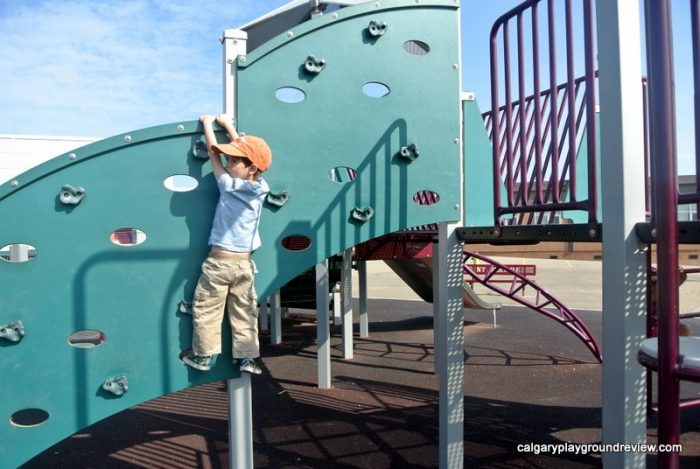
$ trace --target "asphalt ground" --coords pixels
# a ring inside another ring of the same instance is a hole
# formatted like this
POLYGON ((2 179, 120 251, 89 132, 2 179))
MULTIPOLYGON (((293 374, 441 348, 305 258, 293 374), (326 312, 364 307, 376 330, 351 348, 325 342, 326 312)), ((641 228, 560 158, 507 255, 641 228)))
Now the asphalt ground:
MULTIPOLYGON (((369 299, 370 337, 355 337, 354 360, 342 360, 340 328, 332 327, 332 389, 316 389, 315 323, 308 312, 292 310, 292 317, 283 323, 283 344, 262 346, 263 376, 253 378, 253 402, 255 467, 290 468, 385 468, 436 467, 438 463, 438 380, 434 372, 432 305, 408 299, 369 299)), ((600 454, 537 454, 518 451, 519 445, 564 443, 593 444, 601 442, 601 367, 583 344, 561 325, 525 308, 507 305, 498 313, 498 325, 493 328, 491 311, 465 310, 465 467, 504 468, 590 468, 602 466, 600 454)), ((120 413, 71 436, 25 464, 25 468, 228 468, 227 405, 226 382, 219 382, 165 396, 120 413)), ((682 467, 700 467, 700 409, 693 408, 682 411, 682 467)), ((575 311, 601 341, 601 311, 579 309, 575 311)), ((381 268, 370 279, 370 297, 378 287, 394 288, 406 297, 381 268)), ((580 279, 582 270, 559 264, 560 273, 537 271, 543 282, 550 275, 559 280, 568 274, 580 279)), ((683 396, 699 396, 700 386, 684 382, 683 396)), ((648 443, 655 443, 656 420, 651 418, 648 425, 648 443)), ((575 295, 576 283, 568 282, 570 287, 559 296, 575 295)), ((655 454, 648 454, 648 467, 657 467, 655 454)), ((700 335, 700 321, 690 327, 700 335)))

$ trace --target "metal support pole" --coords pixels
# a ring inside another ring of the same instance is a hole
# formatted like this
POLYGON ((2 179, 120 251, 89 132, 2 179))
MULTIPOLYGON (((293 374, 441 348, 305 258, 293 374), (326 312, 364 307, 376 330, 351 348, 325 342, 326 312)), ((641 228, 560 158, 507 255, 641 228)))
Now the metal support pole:
POLYGON ((359 312, 359 337, 368 337, 369 334, 367 303, 367 268, 366 261, 362 260, 358 262, 358 268, 359 312))
POLYGON ((353 359, 353 321, 352 298, 352 248, 344 250, 341 273, 340 294, 340 302, 342 306, 342 331, 343 353, 344 359, 353 359))
POLYGON ((264 298, 260 304, 259 315, 259 327, 260 331, 267 331, 269 328, 269 309, 268 304, 269 298, 264 298))
POLYGON ((441 339, 441 330, 444 329, 441 300, 445 299, 439 293, 436 287, 440 283, 439 273, 441 264, 442 264, 437 252, 438 248, 437 244, 433 244, 432 270, 433 292, 433 305, 434 349, 434 372, 437 374, 443 374, 444 369, 441 367, 444 360, 444 344, 441 339))
POLYGON ((270 313, 270 338, 271 344, 280 344, 282 341, 282 330, 281 318, 282 314, 281 309, 281 298, 280 291, 278 290, 271 296, 270 313))
POLYGON ((253 468, 253 445, 252 422, 252 398, 251 379, 249 373, 241 373, 240 378, 228 380, 229 416, 229 440, 230 468, 234 469, 248 469, 253 468))
MULTIPOLYGON (((233 469, 248 469, 253 467, 252 405, 252 393, 250 375, 245 372, 237 379, 229 379, 227 383, 229 404, 229 466, 233 469)), ((223 81, 224 86, 223 95, 224 112, 236 119, 236 57, 246 54, 247 33, 242 31, 229 29, 225 31, 222 40, 224 58, 223 63, 224 74, 223 81)))
POLYGON ((439 468, 462 468, 464 461, 464 405, 464 337, 463 274, 463 251, 462 244, 456 236, 456 228, 460 225, 441 223, 438 229, 438 239, 437 254, 434 258, 439 258, 439 262, 434 268, 437 272, 437 282, 434 288, 434 297, 439 298, 439 314, 442 319, 437 336, 439 341, 444 347, 444 352, 440 358, 439 391, 439 468))
POLYGON ((330 333, 328 295, 328 263, 326 259, 323 262, 316 264, 315 270, 316 276, 317 319, 317 351, 318 385, 319 389, 327 389, 331 387, 330 339, 330 333))
MULTIPOLYGON (((645 246, 640 244, 634 230, 635 223, 645 221, 644 198, 638 195, 644 193, 644 179, 641 71, 638 0, 599 0, 596 4, 601 115, 602 208, 605 228, 603 232, 603 378, 602 435, 604 444, 634 444, 646 442, 646 401, 645 372, 636 359, 637 350, 646 333, 645 308, 645 246)), ((603 466, 623 468, 645 467, 646 454, 642 453, 621 452, 603 454, 603 466)))

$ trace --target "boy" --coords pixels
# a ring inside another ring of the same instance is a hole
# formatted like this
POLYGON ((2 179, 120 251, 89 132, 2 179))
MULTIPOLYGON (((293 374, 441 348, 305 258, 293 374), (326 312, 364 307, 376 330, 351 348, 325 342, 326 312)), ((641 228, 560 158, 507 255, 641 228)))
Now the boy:
POLYGON ((192 351, 185 352, 181 358, 184 363, 198 370, 207 371, 211 369, 212 356, 221 353, 221 323, 225 308, 232 331, 234 364, 237 359, 241 371, 260 375, 261 370, 255 359, 259 356, 257 316, 257 297, 253 286, 255 266, 250 256, 261 244, 258 232, 259 220, 264 198, 269 191, 269 185, 259 176, 271 165, 271 150, 263 139, 252 136, 239 137, 228 116, 222 114, 216 117, 209 115, 201 116, 213 171, 220 193, 209 241, 211 251, 202 265, 202 272, 196 288, 192 307, 193 323, 193 342, 192 351), (212 127, 214 121, 227 131, 231 143, 218 144, 212 127), (221 161, 221 153, 228 159, 225 167, 221 161))

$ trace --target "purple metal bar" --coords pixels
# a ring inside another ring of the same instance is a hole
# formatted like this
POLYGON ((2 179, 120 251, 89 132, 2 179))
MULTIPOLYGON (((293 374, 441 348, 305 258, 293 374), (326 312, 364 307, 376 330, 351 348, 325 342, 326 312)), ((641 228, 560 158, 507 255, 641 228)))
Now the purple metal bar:
MULTIPOLYGON (((557 88, 555 85, 557 83, 556 66, 556 42, 555 21, 554 0, 548 0, 549 56, 549 70, 551 93, 551 101, 553 106, 558 103, 557 88)), ((558 139, 558 120, 555 113, 550 112, 551 125, 550 128, 550 145, 553 150, 551 156, 552 169, 550 175, 550 180, 553 185, 553 192, 559 193, 559 172, 558 163, 559 155, 554 153, 554 149, 559 148, 558 139)))
POLYGON ((586 0, 583 5, 584 13, 584 52, 586 93, 585 98, 587 130, 588 184, 588 219, 591 224, 597 222, 598 192, 597 168, 598 162, 596 111, 595 58, 594 41, 593 37, 594 33, 592 0, 586 0))
POLYGON ((528 176, 527 171, 527 160, 526 156, 527 150, 527 137, 524 130, 526 126, 525 85, 525 66, 522 12, 517 15, 517 46, 518 68, 518 81, 520 129, 521 135, 519 139, 520 147, 519 168, 520 166, 520 198, 525 205, 528 200, 527 183, 528 176))
POLYGON ((543 178, 542 155, 542 131, 541 127, 542 111, 540 100, 540 73, 539 40, 539 24, 537 20, 538 14, 538 3, 532 4, 532 44, 533 66, 533 86, 534 88, 533 99, 535 106, 534 112, 536 117, 534 120, 535 126, 535 138, 534 142, 535 156, 535 198, 536 204, 543 204, 542 191, 543 178))
MULTIPOLYGON (((567 92, 568 114, 567 124, 568 136, 568 150, 565 164, 569 164, 570 173, 569 184, 570 201, 576 201, 576 166, 575 162, 576 154, 576 124, 574 120, 576 113, 576 96, 574 92, 574 82, 575 78, 574 67, 573 17, 572 6, 571 0, 567 0, 565 6, 566 30, 566 47, 567 69, 567 92)), ((560 201, 560 194, 557 193, 555 200, 560 201)))
MULTIPOLYGON (((675 137, 675 109, 673 85, 673 65, 670 18, 671 19, 669 0, 645 0, 648 72, 649 76, 651 155, 654 169, 653 182, 656 187, 656 197, 654 209, 657 239, 657 287, 658 341, 659 351, 658 355, 659 407, 658 426, 659 444, 678 444, 680 425, 678 364, 678 247, 676 154, 675 137)), ((674 469, 679 467, 679 454, 671 452, 658 453, 659 467, 674 469)))
MULTIPOLYGON (((700 97, 700 73, 699 69, 700 65, 700 0, 690 0, 691 35, 694 77, 694 120, 695 154, 696 192, 700 192, 700 97)), ((696 208, 696 213, 700 212, 700 204, 696 208)), ((693 202, 700 202, 700 199, 693 202)))
POLYGON ((504 85, 506 104, 505 102, 506 134, 506 189, 508 204, 510 206, 514 205, 513 194, 514 181, 513 166, 513 127, 512 110, 513 106, 512 102, 511 85, 511 72, 509 38, 509 24, 505 23, 503 28, 504 72, 505 76, 504 85))

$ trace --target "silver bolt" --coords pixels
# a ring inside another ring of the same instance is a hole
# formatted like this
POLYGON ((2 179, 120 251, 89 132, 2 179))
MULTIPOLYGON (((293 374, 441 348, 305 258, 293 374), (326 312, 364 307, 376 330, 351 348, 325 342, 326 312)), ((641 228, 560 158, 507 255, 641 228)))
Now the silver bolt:
POLYGON ((460 139, 458 138, 456 138, 452 141, 456 144, 459 144, 460 143, 460 139))
POLYGON ((452 64, 452 69, 454 70, 458 70, 458 64, 452 64))
POLYGON ((130 135, 126 135, 124 138, 124 141, 129 142, 131 142, 132 138, 130 135))
POLYGON ((338 14, 336 13, 332 13, 331 16, 332 19, 335 20, 338 18, 338 14))
POLYGON ((239 58, 241 62, 245 62, 247 59, 248 58, 244 55, 241 55, 239 58))
POLYGON ((233 63, 233 59, 231 58, 229 58, 225 61, 229 64, 232 64, 233 63))
POLYGON ((184 131, 184 125, 180 124, 177 126, 177 130, 181 132, 182 131, 184 131))
POLYGON ((14 181, 11 181, 10 186, 14 188, 18 186, 19 184, 20 183, 16 180, 12 180, 14 181))
POLYGON ((68 156, 69 160, 73 161, 74 160, 78 157, 77 156, 75 153, 70 153, 68 156))
POLYGON ((292 38, 294 34, 293 31, 288 31, 287 33, 287 37, 290 38, 292 38))
POLYGON ((589 232, 589 237, 593 238, 594 237, 596 236, 596 230, 594 229, 590 229, 589 232))
POLYGON ((656 228, 653 228, 651 232, 653 238, 654 236, 654 239, 657 235, 657 231, 656 228))
POLYGON ((375 2, 374 6, 376 7, 374 8, 379 8, 381 7, 381 3, 379 2, 375 2))
POLYGON ((454 208, 456 209, 454 210, 459 210, 460 206, 459 204, 455 204, 454 208))

